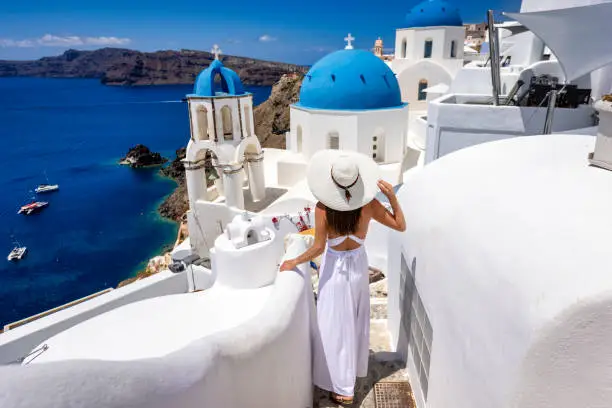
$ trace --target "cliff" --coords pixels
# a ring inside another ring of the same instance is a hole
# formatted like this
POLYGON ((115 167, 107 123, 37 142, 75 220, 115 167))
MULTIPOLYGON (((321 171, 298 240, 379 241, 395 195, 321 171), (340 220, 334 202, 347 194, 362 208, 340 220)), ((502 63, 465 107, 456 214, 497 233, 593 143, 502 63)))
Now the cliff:
MULTIPOLYGON (((101 82, 108 85, 148 85, 171 84, 192 84, 198 73, 213 61, 213 55, 207 52, 188 50, 173 51, 167 50, 148 53, 128 49, 110 48, 104 48, 93 51, 66 50, 61 56, 47 57, 32 61, 12 61, 0 60, 0 77, 19 76, 76 78, 100 78, 101 82)), ((305 68, 295 65, 226 55, 221 57, 224 65, 236 71, 246 85, 273 85, 283 74, 293 72, 305 72, 305 68)))
POLYGON ((145 167, 158 166, 163 164, 168 161, 158 153, 150 151, 150 149, 143 145, 139 144, 129 149, 129 150, 125 157, 121 159, 119 163, 123 165, 128 165, 133 168, 140 168, 145 167))
POLYGON ((290 127, 290 105, 298 101, 303 75, 299 74, 289 74, 282 76, 278 82, 273 86, 269 99, 254 109, 254 116, 255 132, 259 139, 263 147, 278 148, 285 149, 285 133, 289 131, 290 127))
POLYGON ((189 207, 184 167, 182 161, 186 156, 186 148, 177 149, 175 159, 167 166, 160 170, 161 174, 172 179, 177 182, 177 187, 172 194, 168 196, 160 206, 158 210, 161 215, 178 222, 184 214, 188 211, 189 207))

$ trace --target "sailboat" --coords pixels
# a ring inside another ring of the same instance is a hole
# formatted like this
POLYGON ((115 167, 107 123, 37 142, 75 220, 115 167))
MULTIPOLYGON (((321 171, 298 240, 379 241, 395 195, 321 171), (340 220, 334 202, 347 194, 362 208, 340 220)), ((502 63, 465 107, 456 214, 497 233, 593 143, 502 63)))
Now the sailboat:
POLYGON ((35 190, 36 193, 41 194, 39 193, 44 193, 51 192, 59 190, 59 185, 57 184, 50 184, 47 176, 45 171, 45 177, 48 183, 44 184, 40 184, 35 190))

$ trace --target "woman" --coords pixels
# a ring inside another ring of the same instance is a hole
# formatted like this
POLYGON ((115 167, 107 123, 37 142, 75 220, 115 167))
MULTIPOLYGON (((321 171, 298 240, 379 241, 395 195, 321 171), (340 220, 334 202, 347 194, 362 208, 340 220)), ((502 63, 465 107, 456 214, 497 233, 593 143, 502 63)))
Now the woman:
POLYGON ((368 262, 363 245, 371 219, 398 231, 405 231, 405 220, 392 186, 378 177, 378 166, 372 159, 365 155, 334 150, 326 150, 313 155, 308 172, 308 184, 314 196, 319 200, 315 210, 315 238, 313 246, 297 258, 285 261, 281 266, 281 271, 292 270, 298 265, 305 263, 325 252, 320 268, 317 313, 319 335, 315 336, 313 369, 314 385, 331 392, 331 398, 337 403, 348 405, 352 404, 356 377, 367 377, 369 349, 369 320, 370 316, 368 262), (388 199, 393 212, 388 211, 379 201, 374 198, 379 189, 388 199))

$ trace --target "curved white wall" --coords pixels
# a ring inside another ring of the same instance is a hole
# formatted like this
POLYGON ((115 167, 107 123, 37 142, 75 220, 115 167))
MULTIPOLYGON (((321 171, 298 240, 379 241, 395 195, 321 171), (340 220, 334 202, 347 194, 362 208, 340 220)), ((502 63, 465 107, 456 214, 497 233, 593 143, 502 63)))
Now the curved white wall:
POLYGON ((419 368, 414 362, 415 348, 408 344, 414 321, 408 313, 411 304, 418 303, 418 315, 429 316, 432 339, 426 404, 427 408, 446 408, 458 404, 471 408, 524 407, 537 408, 606 407, 611 399, 612 366, 612 285, 609 278, 609 228, 612 224, 610 173, 587 166, 586 157, 593 148, 594 138, 576 135, 553 135, 517 138, 479 145, 453 153, 407 175, 398 196, 407 218, 406 233, 393 233, 389 241, 389 329, 397 348, 408 360, 409 375, 420 408, 426 406, 419 368), (409 298, 406 282, 411 271, 415 280, 416 295, 409 298), (402 269, 402 255, 407 266, 402 269))
MULTIPOLYGON (((261 313, 243 325, 195 342, 182 350, 162 358, 142 360, 134 362, 74 361, 53 363, 0 367, 0 405, 4 408, 64 408, 68 406, 106 408, 143 408, 258 407, 267 408, 276 406, 302 408, 312 405, 310 337, 310 320, 314 308, 308 267, 303 270, 279 274, 273 292, 261 313)), ((288 249, 286 257, 295 257, 306 249, 305 241, 297 238, 288 249)))

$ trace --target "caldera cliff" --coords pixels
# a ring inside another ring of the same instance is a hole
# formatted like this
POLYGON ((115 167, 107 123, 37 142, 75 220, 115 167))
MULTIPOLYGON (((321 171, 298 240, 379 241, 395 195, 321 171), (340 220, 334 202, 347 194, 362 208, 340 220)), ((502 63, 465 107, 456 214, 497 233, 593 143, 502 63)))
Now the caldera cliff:
MULTIPOLYGON (((192 50, 168 50, 152 52, 141 52, 133 50, 116 48, 103 48, 93 51, 83 51, 71 49, 58 56, 44 58, 28 61, 14 61, 0 60, 0 77, 21 76, 68 78, 99 78, 102 83, 109 85, 150 85, 173 84, 192 84, 200 71, 210 65, 214 58, 211 53, 192 50)), ((305 72, 306 67, 290 64, 227 55, 221 57, 225 66, 237 72, 244 84, 267 86, 274 84, 284 74, 294 72, 305 72)))

